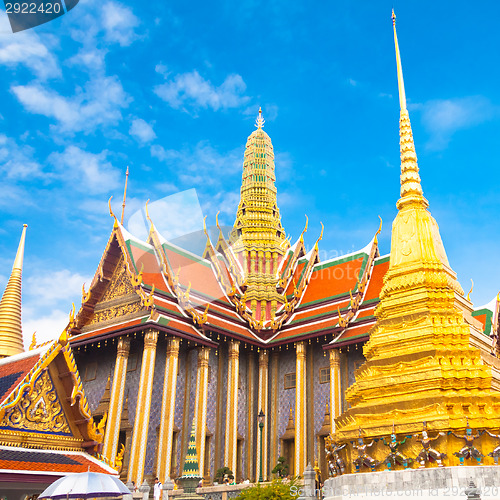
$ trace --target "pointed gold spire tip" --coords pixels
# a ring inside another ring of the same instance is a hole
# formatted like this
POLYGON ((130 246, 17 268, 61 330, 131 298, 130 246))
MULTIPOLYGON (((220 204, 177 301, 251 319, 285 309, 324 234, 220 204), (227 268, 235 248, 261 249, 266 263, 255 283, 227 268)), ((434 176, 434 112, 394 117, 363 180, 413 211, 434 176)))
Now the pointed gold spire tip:
POLYGON ((257 129, 262 129, 264 126, 265 121, 262 116, 262 111, 261 107, 259 107, 259 111, 258 118, 257 116, 255 127, 256 125, 257 129))
POLYGON ((28 227, 27 224, 23 224, 23 228, 21 237, 16 255, 13 266, 13 270, 15 269, 22 270, 24 253, 25 239, 27 227, 28 227))
POLYGON ((21 294, 22 272, 25 240, 27 225, 24 224, 18 248, 14 262, 11 275, 9 279, 0 303, 0 358, 7 356, 18 354, 24 351, 22 331, 21 310, 22 303, 21 294))

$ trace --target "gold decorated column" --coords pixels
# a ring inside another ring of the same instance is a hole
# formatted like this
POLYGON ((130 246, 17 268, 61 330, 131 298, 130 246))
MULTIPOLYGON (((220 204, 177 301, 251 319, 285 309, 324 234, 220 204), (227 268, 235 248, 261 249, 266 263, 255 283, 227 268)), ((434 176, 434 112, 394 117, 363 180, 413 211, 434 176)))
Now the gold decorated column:
POLYGON ((134 425, 128 476, 128 481, 135 481, 136 485, 140 486, 143 482, 146 453, 149 422, 156 353, 156 347, 158 336, 158 331, 148 329, 144 336, 144 347, 141 370, 134 425))
POLYGON ((340 361, 340 353, 338 349, 331 349, 329 353, 330 369, 330 400, 331 422, 331 433, 335 432, 335 418, 341 414, 341 384, 340 361))
POLYGON ((113 463, 118 450, 120 426, 122 412, 126 378, 128 358, 130 349, 130 340, 126 338, 120 338, 118 341, 116 362, 114 372, 113 381, 104 440, 103 451, 103 455, 113 463))
MULTIPOLYGON (((268 468, 268 422, 269 418, 268 407, 268 379, 269 355, 267 350, 261 350, 259 356, 258 408, 258 411, 262 410, 266 416, 262 433, 262 476, 265 482, 267 478, 268 468)), ((257 429, 257 451, 256 455, 257 459, 256 470, 256 482, 259 480, 261 463, 260 458, 261 448, 260 429, 257 429)), ((257 419, 255 415, 254 418, 254 422, 250 422, 249 425, 254 425, 257 419)))
POLYGON ((210 349, 206 347, 201 347, 198 351, 197 376, 196 392, 194 421, 195 425, 196 445, 198 456, 198 461, 200 476, 204 477, 205 444, 206 438, 206 429, 208 398, 208 377, 209 357, 210 349))
POLYGON ((301 476, 306 467, 307 453, 307 442, 306 399, 306 346, 305 342, 298 342, 296 345, 296 395, 295 418, 295 464, 294 473, 301 476))
POLYGON ((157 470, 156 474, 162 484, 170 476, 170 466, 172 458, 174 418, 175 414, 175 406, 179 351, 180 339, 174 337, 170 337, 167 342, 166 358, 164 379, 161 414, 158 450, 157 470))
POLYGON ((237 440, 238 418, 238 388, 239 366, 239 349, 240 345, 239 341, 230 340, 229 349, 228 372, 228 388, 226 414, 225 456, 225 465, 228 466, 236 478, 237 460, 237 440))

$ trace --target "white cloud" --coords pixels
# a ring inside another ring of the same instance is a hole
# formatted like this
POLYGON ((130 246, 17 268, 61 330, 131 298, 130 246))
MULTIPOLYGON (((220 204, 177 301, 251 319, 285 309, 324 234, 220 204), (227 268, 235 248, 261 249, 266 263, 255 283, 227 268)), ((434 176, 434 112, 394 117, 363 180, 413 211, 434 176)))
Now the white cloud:
POLYGON ((83 283, 87 283, 87 290, 92 278, 78 273, 74 273, 66 269, 47 272, 39 272, 26 278, 23 285, 24 293, 29 297, 33 297, 36 301, 38 306, 53 306, 62 303, 68 303, 68 297, 80 296, 83 283))
POLYGON ((224 180, 233 175, 241 175, 241 169, 243 158, 243 153, 241 147, 223 154, 222 154, 207 141, 200 141, 193 149, 187 148, 183 150, 166 150, 161 146, 157 145, 151 146, 151 155, 164 162, 173 166, 178 173, 180 180, 185 183, 186 188, 194 185, 205 186, 210 186, 219 185, 224 180))
POLYGON ((430 140, 426 146, 430 149, 438 150, 446 148, 451 138, 456 131, 472 127, 477 125, 492 118, 496 112, 495 108, 487 98, 480 96, 473 96, 469 97, 441 100, 433 100, 418 106, 422 111, 422 120, 424 125, 431 135, 430 140))
POLYGON ((80 305, 82 284, 86 283, 88 288, 92 278, 78 273, 74 273, 66 269, 40 271, 25 278, 23 285, 23 332, 26 346, 30 345, 33 334, 36 330, 37 343, 41 343, 58 337, 67 325, 72 302, 74 302, 77 311, 80 305))
POLYGON ((142 119, 138 118, 133 120, 130 128, 129 133, 137 139, 141 143, 147 143, 151 141, 157 137, 151 125, 142 119))
POLYGON ((23 308, 23 321, 22 325, 25 349, 29 347, 32 341, 32 336, 36 331, 36 340, 38 344, 40 344, 59 337, 64 329, 67 325, 69 320, 69 310, 66 312, 58 309, 51 311, 49 315, 45 315, 41 312, 26 310, 29 308, 23 308))
POLYGON ((21 65, 26 67, 35 74, 38 78, 43 79, 58 77, 62 74, 56 58, 53 54, 53 50, 57 45, 55 38, 49 35, 44 35, 43 38, 31 30, 12 35, 9 28, 1 29, 7 22, 7 16, 2 16, 2 21, 0 21, 0 63, 11 68, 16 68, 21 65))
POLYGON ((98 48, 87 43, 87 46, 83 48, 76 54, 68 60, 68 64, 78 67, 85 67, 93 72, 100 71, 104 70, 105 66, 105 58, 107 51, 103 49, 98 49, 98 48))
POLYGON ((122 120, 121 109, 127 106, 131 99, 123 89, 120 80, 116 77, 98 77, 88 82, 84 90, 78 89, 76 95, 70 98, 61 95, 38 84, 13 86, 11 89, 18 99, 29 112, 43 115, 56 120, 61 130, 65 132, 76 132, 80 131, 89 132, 100 126, 114 124, 122 120))
POLYGON ((189 105, 195 108, 211 108, 215 110, 233 108, 239 107, 248 102, 249 97, 245 96, 246 85, 241 76, 237 74, 232 74, 226 77, 223 83, 218 87, 213 85, 210 81, 206 80, 195 70, 188 73, 177 74, 163 84, 156 86, 154 90, 157 95, 175 109, 184 108, 189 105))
POLYGON ((19 145, 12 139, 3 134, 0 134, 0 171, 2 177, 16 181, 28 178, 38 177, 41 173, 41 167, 39 163, 33 159, 34 153, 34 149, 28 145, 19 145))
POLYGON ((65 152, 59 153, 52 153, 49 157, 49 162, 54 164, 60 175, 66 182, 70 182, 74 187, 80 191, 92 194, 105 193, 119 186, 119 181, 120 173, 118 169, 114 168, 110 162, 106 160, 107 152, 105 151, 99 154, 94 154, 83 150, 73 145, 66 147, 65 152))
POLYGON ((139 25, 139 20, 129 8, 117 2, 112 2, 105 3, 102 9, 102 24, 105 31, 105 36, 108 41, 119 43, 122 46, 129 46, 137 37, 137 36, 133 29, 139 25))

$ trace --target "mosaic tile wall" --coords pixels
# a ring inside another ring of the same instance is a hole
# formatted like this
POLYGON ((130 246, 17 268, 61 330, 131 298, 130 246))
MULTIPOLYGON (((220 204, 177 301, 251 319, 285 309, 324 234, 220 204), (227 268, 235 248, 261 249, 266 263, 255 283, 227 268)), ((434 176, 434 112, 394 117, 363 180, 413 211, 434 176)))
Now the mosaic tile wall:
POLYGON ((209 371, 210 377, 208 382, 207 415, 207 427, 212 436, 210 442, 210 476, 213 477, 215 473, 214 467, 215 461, 215 442, 217 438, 216 425, 217 394, 217 381, 218 359, 214 349, 211 349, 209 357, 209 371))
POLYGON ((242 476, 245 475, 246 461, 246 455, 247 445, 246 441, 247 435, 247 382, 248 362, 244 351, 240 352, 239 367, 238 400, 238 413, 237 411, 238 427, 237 431, 244 439, 242 445, 241 452, 242 456, 241 461, 241 471, 242 476))
POLYGON ((347 388, 355 382, 355 378, 354 374, 355 370, 361 366, 365 359, 362 353, 362 348, 357 348, 353 347, 348 351, 344 350, 341 356, 341 376, 342 398, 342 408, 345 412, 348 408, 348 404, 345 399, 345 393, 347 388))
MULTIPOLYGON (((284 390, 284 383, 285 373, 296 373, 296 356, 294 347, 287 350, 283 350, 279 353, 278 370, 278 381, 269 380, 271 384, 278 383, 278 400, 279 410, 277 435, 279 443, 278 457, 281 452, 281 442, 279 441, 281 437, 285 432, 288 422, 291 405, 293 416, 295 413, 295 388, 284 390)), ((271 464, 271 468, 273 468, 275 464, 271 464)))
MULTIPOLYGON (((314 436, 316 442, 316 435, 322 426, 324 421, 325 408, 330 399, 330 383, 320 383, 320 368, 326 367, 329 371, 329 360, 328 356, 325 356, 320 344, 313 343, 311 346, 313 350, 313 379, 314 395, 312 403, 314 406, 314 436)), ((308 400, 308 405, 312 402, 308 400)), ((314 451, 317 455, 317 450, 314 451)))
POLYGON ((215 448, 214 451, 214 471, 226 465, 224 464, 225 435, 226 410, 227 398, 227 389, 228 367, 228 356, 227 345, 221 341, 220 347, 218 353, 222 360, 221 386, 220 390, 221 396, 221 403, 220 410, 221 408, 220 419, 221 420, 220 427, 222 432, 221 435, 215 434, 215 440, 219 442, 220 456, 219 463, 215 462, 215 448))
MULTIPOLYGON (((257 451, 257 439, 259 439, 259 431, 257 425, 257 416, 260 410, 258 407, 259 368, 258 365, 258 353, 254 352, 253 354, 254 358, 253 367, 254 392, 251 400, 252 404, 251 412, 254 417, 253 425, 254 425, 253 445, 254 455, 257 451)), ((255 460, 250 460, 249 478, 252 482, 255 478, 256 468, 255 460)), ((268 422, 270 422, 269 414, 268 416, 267 414, 268 422)))
POLYGON ((142 340, 136 340, 131 342, 131 346, 127 370, 125 390, 125 396, 128 397, 128 406, 129 420, 131 425, 134 425, 140 377, 141 368, 142 364, 143 344, 142 340))
POLYGON ((112 382, 114 367, 116 360, 116 346, 111 345, 107 347, 97 348, 89 348, 85 353, 83 349, 74 352, 75 358, 82 382, 85 393, 90 406, 91 412, 95 411, 104 393, 107 380, 110 374, 112 382))
POLYGON ((350 386, 355 382, 355 378, 354 373, 361 365, 365 360, 363 355, 362 348, 357 349, 353 348, 347 353, 348 363, 348 386, 350 386))
MULTIPOLYGON (((181 349, 179 353, 178 364, 178 370, 176 390, 174 426, 181 430, 183 425, 183 415, 185 392, 186 373, 187 351, 181 349)), ((181 432, 179 432, 177 436, 177 453, 175 461, 177 471, 180 462, 181 440, 181 432)))
POLYGON ((144 471, 145 475, 150 474, 157 474, 154 470, 154 464, 156 461, 156 455, 158 446, 159 428, 160 423, 163 389, 166 355, 166 343, 162 334, 158 341, 156 351, 155 366, 150 413, 147 445, 145 467, 144 471))

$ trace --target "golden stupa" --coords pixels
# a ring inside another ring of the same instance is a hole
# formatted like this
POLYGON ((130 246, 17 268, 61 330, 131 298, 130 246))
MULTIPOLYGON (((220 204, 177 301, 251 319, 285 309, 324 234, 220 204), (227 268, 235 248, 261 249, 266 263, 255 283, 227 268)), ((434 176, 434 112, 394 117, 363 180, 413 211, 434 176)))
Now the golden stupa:
POLYGON ((10 277, 0 303, 0 358, 6 357, 24 352, 21 319, 21 293, 22 273, 25 239, 27 226, 26 223, 23 227, 22 233, 10 277))
MULTIPOLYGON (((375 312, 376 322, 364 347, 365 363, 355 372, 356 382, 347 390, 346 398, 351 407, 336 419, 334 440, 343 442, 362 437, 368 440, 395 433, 401 436, 420 433, 426 427, 430 434, 442 433, 435 445, 446 456, 444 465, 460 464, 454 453, 463 447, 463 441, 450 433, 463 434, 468 424, 474 432, 481 429, 498 429, 500 425, 500 362, 492 353, 491 340, 480 331, 480 325, 472 316, 472 304, 463 291, 448 261, 436 222, 428 210, 428 202, 423 195, 409 115, 407 110, 401 62, 393 12, 393 20, 400 104, 401 196, 397 203, 398 213, 393 223, 389 271, 385 274, 380 303, 375 312)), ((484 463, 494 463, 487 453, 499 444, 485 433, 473 443, 480 450, 485 449, 484 463)), ((370 455, 379 460, 387 453, 387 449, 379 439, 370 449, 370 455)), ((409 456, 416 456, 418 444, 415 440, 410 440, 405 449, 409 456)))

